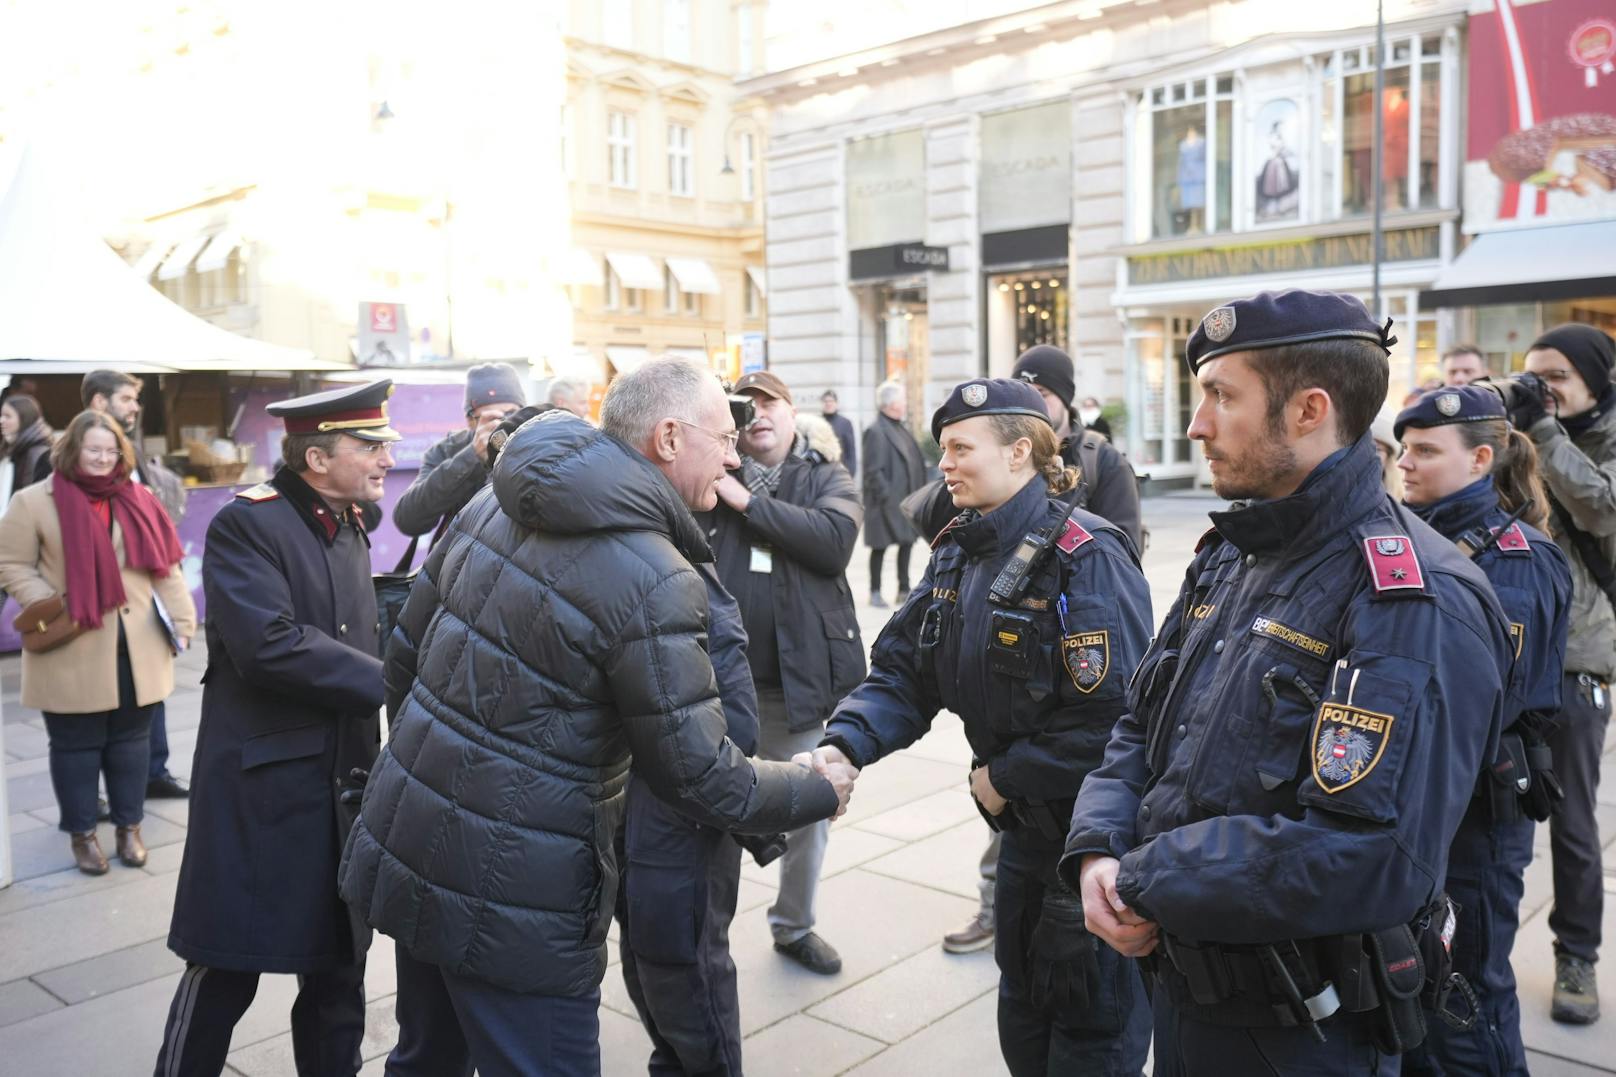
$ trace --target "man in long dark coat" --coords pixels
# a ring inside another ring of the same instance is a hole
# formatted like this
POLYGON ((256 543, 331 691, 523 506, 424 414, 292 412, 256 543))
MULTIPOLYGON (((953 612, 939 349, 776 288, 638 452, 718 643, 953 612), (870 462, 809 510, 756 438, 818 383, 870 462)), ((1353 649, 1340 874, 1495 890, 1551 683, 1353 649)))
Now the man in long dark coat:
POLYGON ((918 444, 904 422, 907 411, 906 393, 900 382, 888 381, 877 387, 878 417, 863 433, 864 537, 870 553, 871 606, 884 609, 888 605, 881 596, 881 569, 887 547, 897 546, 897 599, 900 605, 910 588, 910 555, 917 533, 899 506, 906 496, 926 483, 926 465, 918 444))
POLYGON ((365 776, 378 750, 382 687, 368 541, 354 509, 356 502, 379 500, 397 433, 388 426, 384 403, 392 384, 386 380, 272 404, 268 410, 285 420, 284 462, 271 481, 241 493, 216 516, 208 531, 203 566, 209 657, 193 774, 192 811, 168 945, 188 963, 171 1006, 156 1069, 157 1077, 221 1073, 235 1023, 249 1007, 261 973, 297 974, 300 992, 291 1013, 295 1066, 300 1077, 350 1077, 358 1071, 364 1026, 364 959, 371 933, 337 896, 337 866, 365 776))

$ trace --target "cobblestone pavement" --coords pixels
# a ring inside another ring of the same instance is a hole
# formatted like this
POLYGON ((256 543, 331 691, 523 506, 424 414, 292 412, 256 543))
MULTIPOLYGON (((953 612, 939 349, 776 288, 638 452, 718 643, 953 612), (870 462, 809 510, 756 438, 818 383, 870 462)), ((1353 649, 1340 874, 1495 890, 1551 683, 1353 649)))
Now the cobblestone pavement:
MULTIPOLYGON (((969 754, 957 719, 944 715, 920 744, 867 770, 848 815, 834 826, 818 900, 819 931, 843 953, 844 969, 832 978, 808 974, 773 953, 765 917, 778 872, 747 867, 731 942, 740 978, 747 1070, 752 1075, 799 1074, 1003 1074, 994 1027, 996 971, 990 954, 946 956, 937 945, 942 934, 965 924, 977 907, 976 863, 986 836, 964 786, 969 754)), ((0 660, 0 688, 15 884, 0 893, 0 1072, 17 1076, 121 1077, 152 1072, 166 1010, 182 966, 164 945, 188 816, 185 802, 149 801, 144 832, 152 856, 143 870, 114 865, 109 875, 93 879, 74 872, 66 836, 58 832, 41 717, 18 704, 19 668, 15 656, 0 660)), ((1539 828, 1539 857, 1527 874, 1525 920, 1515 955, 1534 1075, 1616 1073, 1616 1017, 1582 1030, 1553 1024, 1546 1018, 1553 971, 1546 917, 1550 894, 1545 828, 1539 828)), ((1205 496, 1169 495, 1146 501, 1152 539, 1146 561, 1159 619, 1176 591, 1189 553, 1217 502, 1205 496)), ((296 984, 291 977, 266 975, 251 1009, 236 1030, 230 1072, 264 1077, 294 1073, 287 1019, 296 984)), ((649 1046, 624 992, 615 959, 602 992, 603 1069, 610 1076, 644 1071, 649 1046)), ((383 941, 372 951, 367 978, 370 1003, 364 1074, 377 1076, 395 1037, 393 949, 383 941)), ((199 717, 201 650, 186 655, 167 713, 176 774, 187 775, 199 717)), ((849 571, 868 645, 889 612, 869 609, 865 551, 861 545, 849 571)), ((1616 783, 1605 783, 1600 803, 1605 833, 1616 833, 1616 783)))

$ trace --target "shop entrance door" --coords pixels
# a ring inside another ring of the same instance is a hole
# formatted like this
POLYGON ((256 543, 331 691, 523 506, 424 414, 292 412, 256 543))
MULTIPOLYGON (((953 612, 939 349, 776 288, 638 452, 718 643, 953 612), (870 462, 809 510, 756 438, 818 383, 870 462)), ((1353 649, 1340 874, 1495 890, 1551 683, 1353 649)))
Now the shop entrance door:
POLYGON ((1129 443, 1137 470, 1154 470, 1163 476, 1195 474, 1196 455, 1186 433, 1201 394, 1184 361, 1185 345, 1198 323, 1198 316, 1178 313, 1135 319, 1126 337, 1128 349, 1134 360, 1129 443))
POLYGON ((897 380, 905 386, 908 408, 908 425, 915 430, 924 430, 925 387, 929 377, 929 322, 925 287, 907 288, 888 286, 880 289, 877 313, 878 333, 877 372, 880 380, 897 380))

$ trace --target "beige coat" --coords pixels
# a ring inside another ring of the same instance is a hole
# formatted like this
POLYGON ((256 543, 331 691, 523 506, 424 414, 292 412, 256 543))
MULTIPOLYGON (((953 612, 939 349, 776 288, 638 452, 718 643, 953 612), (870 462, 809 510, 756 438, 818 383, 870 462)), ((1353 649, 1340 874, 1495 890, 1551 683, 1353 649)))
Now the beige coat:
MULTIPOLYGON (((69 643, 46 653, 23 652, 21 701, 26 707, 58 713, 95 713, 118 708, 117 625, 109 613, 100 629, 90 629, 69 643)), ((66 569, 59 517, 51 491, 58 478, 54 475, 17 493, 0 518, 0 586, 22 606, 65 591, 66 569)), ((174 690, 173 655, 153 603, 154 587, 168 611, 179 635, 190 639, 196 628, 196 608, 177 565, 165 578, 156 581, 149 572, 124 567, 121 574, 127 599, 117 615, 123 620, 138 705, 145 706, 164 700, 174 690)), ((115 518, 111 535, 119 565, 126 561, 122 531, 115 518)))

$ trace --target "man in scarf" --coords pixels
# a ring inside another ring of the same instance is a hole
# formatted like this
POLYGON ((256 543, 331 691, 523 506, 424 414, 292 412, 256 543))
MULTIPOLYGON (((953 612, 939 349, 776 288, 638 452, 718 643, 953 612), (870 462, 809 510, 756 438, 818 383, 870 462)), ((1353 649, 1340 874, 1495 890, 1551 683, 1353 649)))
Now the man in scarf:
POLYGON ((1612 386, 1613 343, 1610 336, 1591 326, 1567 323, 1544 334, 1527 350, 1526 369, 1542 380, 1547 393, 1512 392, 1511 423, 1531 437, 1539 453, 1541 473, 1550 495, 1552 532, 1572 564, 1573 592, 1560 721, 1551 739, 1554 767, 1566 792, 1550 819, 1555 904, 1548 920, 1555 939, 1556 971, 1551 1017, 1563 1023, 1586 1024, 1598 1020, 1599 1010, 1594 968, 1601 939, 1603 884, 1600 837, 1595 811, 1600 762, 1610 710, 1610 683, 1616 672, 1616 387, 1612 386))

